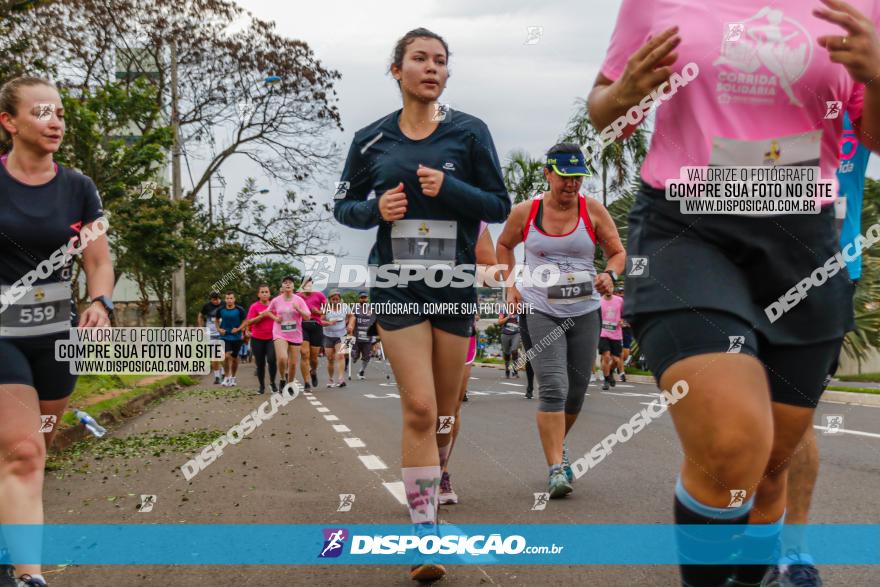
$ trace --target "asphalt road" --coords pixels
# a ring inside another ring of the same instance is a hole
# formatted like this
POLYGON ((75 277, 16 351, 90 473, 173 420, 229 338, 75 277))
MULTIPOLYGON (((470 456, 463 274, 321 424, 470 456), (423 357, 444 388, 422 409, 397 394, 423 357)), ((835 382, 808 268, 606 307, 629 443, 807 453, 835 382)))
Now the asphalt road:
MULTIPOLYGON (((369 524, 408 523, 400 484, 400 408, 394 384, 386 381, 385 372, 373 365, 366 381, 353 381, 344 389, 318 388, 311 398, 302 394, 189 482, 178 469, 194 452, 172 452, 97 459, 87 453, 77 464, 47 473, 45 494, 47 523, 80 523, 369 524), (351 512, 337 512, 340 493, 356 494, 351 512), (157 495, 152 512, 137 511, 141 494, 157 495)), ((534 493, 546 490, 546 472, 534 419, 536 401, 524 400, 524 379, 505 380, 501 370, 476 366, 472 375, 470 401, 463 406, 462 429, 449 467, 461 503, 441 508, 441 521, 454 524, 482 523, 513 524, 671 523, 672 492, 681 454, 668 413, 657 419, 576 482, 574 494, 563 500, 553 500, 543 511, 532 511, 534 493)), ((822 402, 815 423, 824 427, 827 415, 844 415, 844 434, 818 434, 822 466, 813 502, 812 523, 880 523, 880 459, 880 408, 822 402)), ((412 585, 403 566, 187 566, 92 566, 46 567, 52 587, 112 585, 412 585)), ((226 391, 208 381, 168 399, 111 432, 108 437, 125 438, 144 433, 184 434, 200 428, 225 431, 266 398, 254 394, 253 368, 245 364, 239 375, 240 391, 226 391)), ((669 566, 538 566, 464 565, 451 568, 443 584, 474 585, 596 584, 606 586, 677 585, 677 568, 669 566)), ((627 382, 604 394, 592 383, 583 412, 568 441, 573 457, 584 453, 658 395, 655 386, 627 382)), ((826 585, 876 586, 876 568, 837 566, 821 568, 826 585)), ((266 544, 265 548, 297 548, 294 544, 266 544)), ((321 365, 322 385, 327 378, 321 365)))

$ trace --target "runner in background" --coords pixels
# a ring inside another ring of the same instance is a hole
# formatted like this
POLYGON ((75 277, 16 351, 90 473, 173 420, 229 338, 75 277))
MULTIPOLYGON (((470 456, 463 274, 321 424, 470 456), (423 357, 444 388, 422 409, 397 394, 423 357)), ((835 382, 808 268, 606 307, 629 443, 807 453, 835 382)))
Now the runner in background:
POLYGON ((329 292, 329 302, 321 319, 321 324, 324 330, 323 343, 326 358, 329 381, 327 388, 346 387, 345 374, 345 355, 340 352, 343 346, 341 339, 345 336, 348 319, 351 313, 346 304, 342 304, 341 294, 338 289, 334 289, 329 292))
POLYGON ((519 321, 519 314, 503 312, 499 314, 497 324, 501 326, 501 344, 505 370, 505 378, 510 378, 512 369, 513 378, 518 378, 517 363, 519 356, 518 351, 521 340, 519 321))
MULTIPOLYGON (((281 290, 279 295, 271 300, 267 308, 260 316, 267 316, 274 321, 272 334, 277 364, 277 371, 280 377, 280 392, 283 393, 285 386, 295 380, 297 358, 300 354, 298 348, 303 342, 303 323, 312 316, 310 308, 301 297, 293 293, 294 285, 294 276, 287 276, 282 279, 281 290)), ((308 371, 303 370, 304 388, 309 388, 308 371)), ((301 358, 302 362, 307 362, 305 358, 301 358)))
MULTIPOLYGON (((197 318, 197 323, 199 327, 206 327, 211 341, 219 341, 221 339, 214 320, 214 315, 222 304, 219 292, 213 290, 209 296, 209 301, 204 304, 197 318)), ((221 384, 221 379, 225 374, 223 370, 223 361, 211 361, 211 367, 214 378, 214 384, 221 384)))
POLYGON ((277 392, 276 382, 277 365, 273 340, 273 328, 274 322, 266 313, 271 296, 270 287, 266 284, 261 284, 258 289, 258 300, 251 305, 247 315, 246 330, 250 336, 252 349, 256 365, 256 373, 259 384, 258 394, 265 394, 265 372, 268 363, 269 382, 272 392, 277 392))
POLYGON ((601 298, 601 329, 598 350, 602 358, 602 370, 604 377, 602 388, 603 392, 616 385, 613 373, 613 369, 619 364, 622 352, 622 343, 623 335, 621 326, 622 322, 621 316, 623 305, 623 298, 609 293, 601 298))
MULTIPOLYGON (((808 524, 808 515, 819 468, 819 457, 814 428, 808 425, 801 443, 792 455, 787 488, 787 506, 786 522, 792 525, 795 547, 784 552, 777 571, 781 575, 778 580, 796 587, 812 587, 822 585, 802 529, 797 527, 808 524)), ((848 113, 844 117, 844 132, 840 144, 840 165, 837 172, 839 188, 839 198, 835 205, 840 233, 840 248, 845 249, 861 232, 862 205, 866 173, 871 151, 859 143, 848 113)), ((847 272, 853 284, 853 294, 861 273, 862 255, 859 251, 854 260, 847 261, 847 272)), ((835 360, 828 374, 826 387, 837 370, 837 360, 835 360)))
MULTIPOLYGON (((618 370, 621 383, 626 381, 625 369, 628 364, 630 355, 630 351, 633 339, 631 326, 625 320, 621 320, 622 338, 622 352, 618 362, 618 370)), ((623 299, 624 295, 624 288, 619 285, 614 294, 623 299)))
POLYGON ((245 327, 246 313, 243 307, 235 303, 235 294, 228 290, 225 295, 225 303, 214 313, 214 321, 224 343, 225 357, 225 370, 228 375, 220 385, 231 387, 237 385, 236 376, 239 363, 239 355, 243 342, 243 331, 245 327))
POLYGON ((301 361, 300 366, 304 382, 305 391, 318 385, 318 377, 317 372, 319 355, 323 350, 324 335, 321 321, 323 310, 327 303, 327 299, 321 291, 313 291, 313 281, 311 277, 305 277, 299 291, 295 294, 306 302, 311 312, 310 318, 303 322, 302 327, 301 361))
POLYGON ((374 334, 370 334, 375 324, 375 317, 370 310, 367 291, 361 291, 358 295, 358 302, 353 313, 349 317, 348 334, 355 337, 355 344, 351 352, 352 369, 359 359, 362 365, 357 374, 358 380, 364 380, 366 367, 371 359, 374 334))
POLYGON ((542 195, 515 206, 498 240, 497 253, 506 282, 515 263, 514 248, 524 242, 525 272, 521 291, 515 284, 507 290, 507 304, 528 304, 530 312, 522 315, 521 329, 529 345, 526 351, 535 371, 539 389, 539 403, 536 421, 548 469, 548 491, 551 498, 559 498, 571 493, 574 476, 569 461, 565 439, 580 414, 589 380, 588 360, 596 354, 600 327, 600 294, 611 295, 619 271, 624 270, 625 254, 616 227, 609 213, 601 203, 580 194, 583 178, 589 174, 583 152, 577 144, 559 143, 548 149, 543 173, 550 189, 542 195), (530 276, 541 276, 539 268, 548 265, 555 266, 559 282, 546 286, 530 276), (607 270, 597 275, 594 262, 599 246, 607 260, 607 270))
MULTIPOLYGON (((376 243, 370 254, 370 265, 415 267, 476 265, 475 250, 480 221, 503 222, 511 209, 493 139, 484 121, 438 102, 448 78, 448 47, 441 37, 423 28, 408 32, 395 46, 390 70, 402 93, 403 107, 355 133, 337 191, 334 215, 341 224, 364 230, 378 226, 376 243), (372 191, 377 198, 366 199, 372 191)), ((403 413, 402 476, 411 518, 418 535, 436 535, 438 493, 443 463, 438 454, 438 425, 452 416, 458 403, 463 366, 473 317, 461 311, 441 315, 399 311, 379 314, 377 320, 384 350, 390 361, 399 390, 403 413)), ((424 279, 412 279, 403 287, 372 287, 372 303, 425 304, 476 304, 475 287, 433 287, 424 279)), ((446 573, 444 567, 427 559, 411 568, 410 575, 413 580, 437 580, 446 573)), ((391 269, 391 280, 404 271, 391 269)))
POLYGON ((0 514, 0 551, 7 551, 12 564, 0 564, 0 586, 45 587, 40 565, 21 551, 40 552, 41 530, 30 543, 5 543, 2 528, 13 525, 41 526, 44 522, 43 490, 46 455, 78 379, 67 362, 55 360, 55 341, 69 339, 71 327, 110 327, 113 308, 111 299, 115 281, 102 203, 93 180, 53 161, 65 135, 65 109, 55 85, 43 79, 20 76, 0 86, 0 253, 0 293, 4 297, 0 321, 0 514), (74 254, 80 249, 89 303, 79 316, 71 287, 73 256, 58 256, 57 251, 74 254))
POLYGON ((587 102, 591 123, 608 139, 626 138, 643 119, 645 96, 663 95, 663 105, 656 110, 650 148, 640 171, 643 183, 629 216, 628 256, 647 260, 647 273, 627 277, 625 314, 661 388, 684 396, 669 409, 685 454, 675 491, 674 512, 681 549, 681 582, 692 587, 769 584, 776 569, 778 539, 785 521, 788 470, 793 453, 813 419, 830 368, 853 321, 851 286, 843 271, 835 274, 788 310, 771 317, 773 303, 839 252, 832 204, 826 200, 820 213, 761 216, 681 213, 680 203, 666 200, 665 182, 682 176, 683 167, 768 165, 819 167, 822 180, 831 180, 838 167, 843 120, 829 113, 849 111, 861 142, 875 151, 880 149, 880 42, 877 33, 880 4, 874 0, 776 1, 704 2, 694 11, 664 0, 623 0, 610 46, 587 102), (713 545, 730 548, 728 564, 702 564, 707 549, 695 547, 693 528, 711 524, 732 538, 713 545), (758 564, 735 564, 736 550, 746 542, 758 564))

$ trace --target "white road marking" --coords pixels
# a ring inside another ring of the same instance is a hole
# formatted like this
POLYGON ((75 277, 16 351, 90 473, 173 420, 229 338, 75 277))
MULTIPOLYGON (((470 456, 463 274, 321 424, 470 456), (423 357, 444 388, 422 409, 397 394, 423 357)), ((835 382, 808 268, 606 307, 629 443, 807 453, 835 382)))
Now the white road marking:
POLYGON ((479 378, 471 376, 471 377, 468 378, 471 380, 479 380, 479 378))
POLYGON ((361 448, 366 446, 364 442, 361 439, 348 437, 343 439, 350 448, 361 448))
POLYGON ((316 410, 321 413, 326 413, 330 411, 329 408, 323 407, 320 407, 316 408, 316 410))
POLYGON ((317 401, 310 401, 310 404, 314 406, 319 406, 323 405, 321 402, 317 401))
POLYGON ((324 418, 328 421, 338 421, 339 419, 337 416, 333 415, 325 415, 324 418))
MULTIPOLYGON (((838 434, 847 434, 870 437, 875 438, 880 438, 880 434, 846 429, 843 429, 838 432, 824 435, 825 436, 832 436, 838 434)), ((814 429, 826 431, 828 428, 824 426, 814 425, 814 429)))
POLYGON ((382 484, 402 506, 407 506, 407 503, 404 482, 400 481, 393 482, 386 482, 382 484))
POLYGON ((333 425, 334 431, 339 432, 350 432, 351 430, 345 425, 340 424, 338 425, 333 425))
POLYGON ((382 460, 378 456, 374 455, 361 455, 357 458, 359 458, 368 470, 383 470, 388 468, 382 460))
POLYGON ((391 393, 387 394, 383 395, 385 396, 378 396, 374 394, 363 394, 365 398, 374 399, 400 398, 399 394, 391 393))
POLYGON ((519 387, 523 387, 525 386, 524 384, 514 383, 504 382, 500 382, 500 384, 506 385, 519 387))

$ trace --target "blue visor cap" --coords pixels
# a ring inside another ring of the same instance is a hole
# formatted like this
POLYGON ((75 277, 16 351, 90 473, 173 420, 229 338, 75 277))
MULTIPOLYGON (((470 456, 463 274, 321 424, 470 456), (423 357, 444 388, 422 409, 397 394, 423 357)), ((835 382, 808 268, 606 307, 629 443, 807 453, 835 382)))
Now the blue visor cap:
POLYGON ((583 176, 592 176, 586 164, 585 158, 582 152, 577 153, 552 153, 547 156, 546 166, 551 169, 557 174, 564 177, 583 176))

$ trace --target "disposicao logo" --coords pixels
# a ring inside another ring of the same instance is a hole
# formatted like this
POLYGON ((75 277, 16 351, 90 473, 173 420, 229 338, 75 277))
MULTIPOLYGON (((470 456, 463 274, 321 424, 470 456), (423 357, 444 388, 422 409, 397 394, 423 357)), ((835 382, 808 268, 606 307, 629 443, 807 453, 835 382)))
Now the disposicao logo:
POLYGON ((322 530, 324 538, 323 548, 319 554, 319 558, 332 558, 339 557, 342 553, 344 549, 344 544, 349 535, 348 530, 341 528, 326 528, 322 530))

